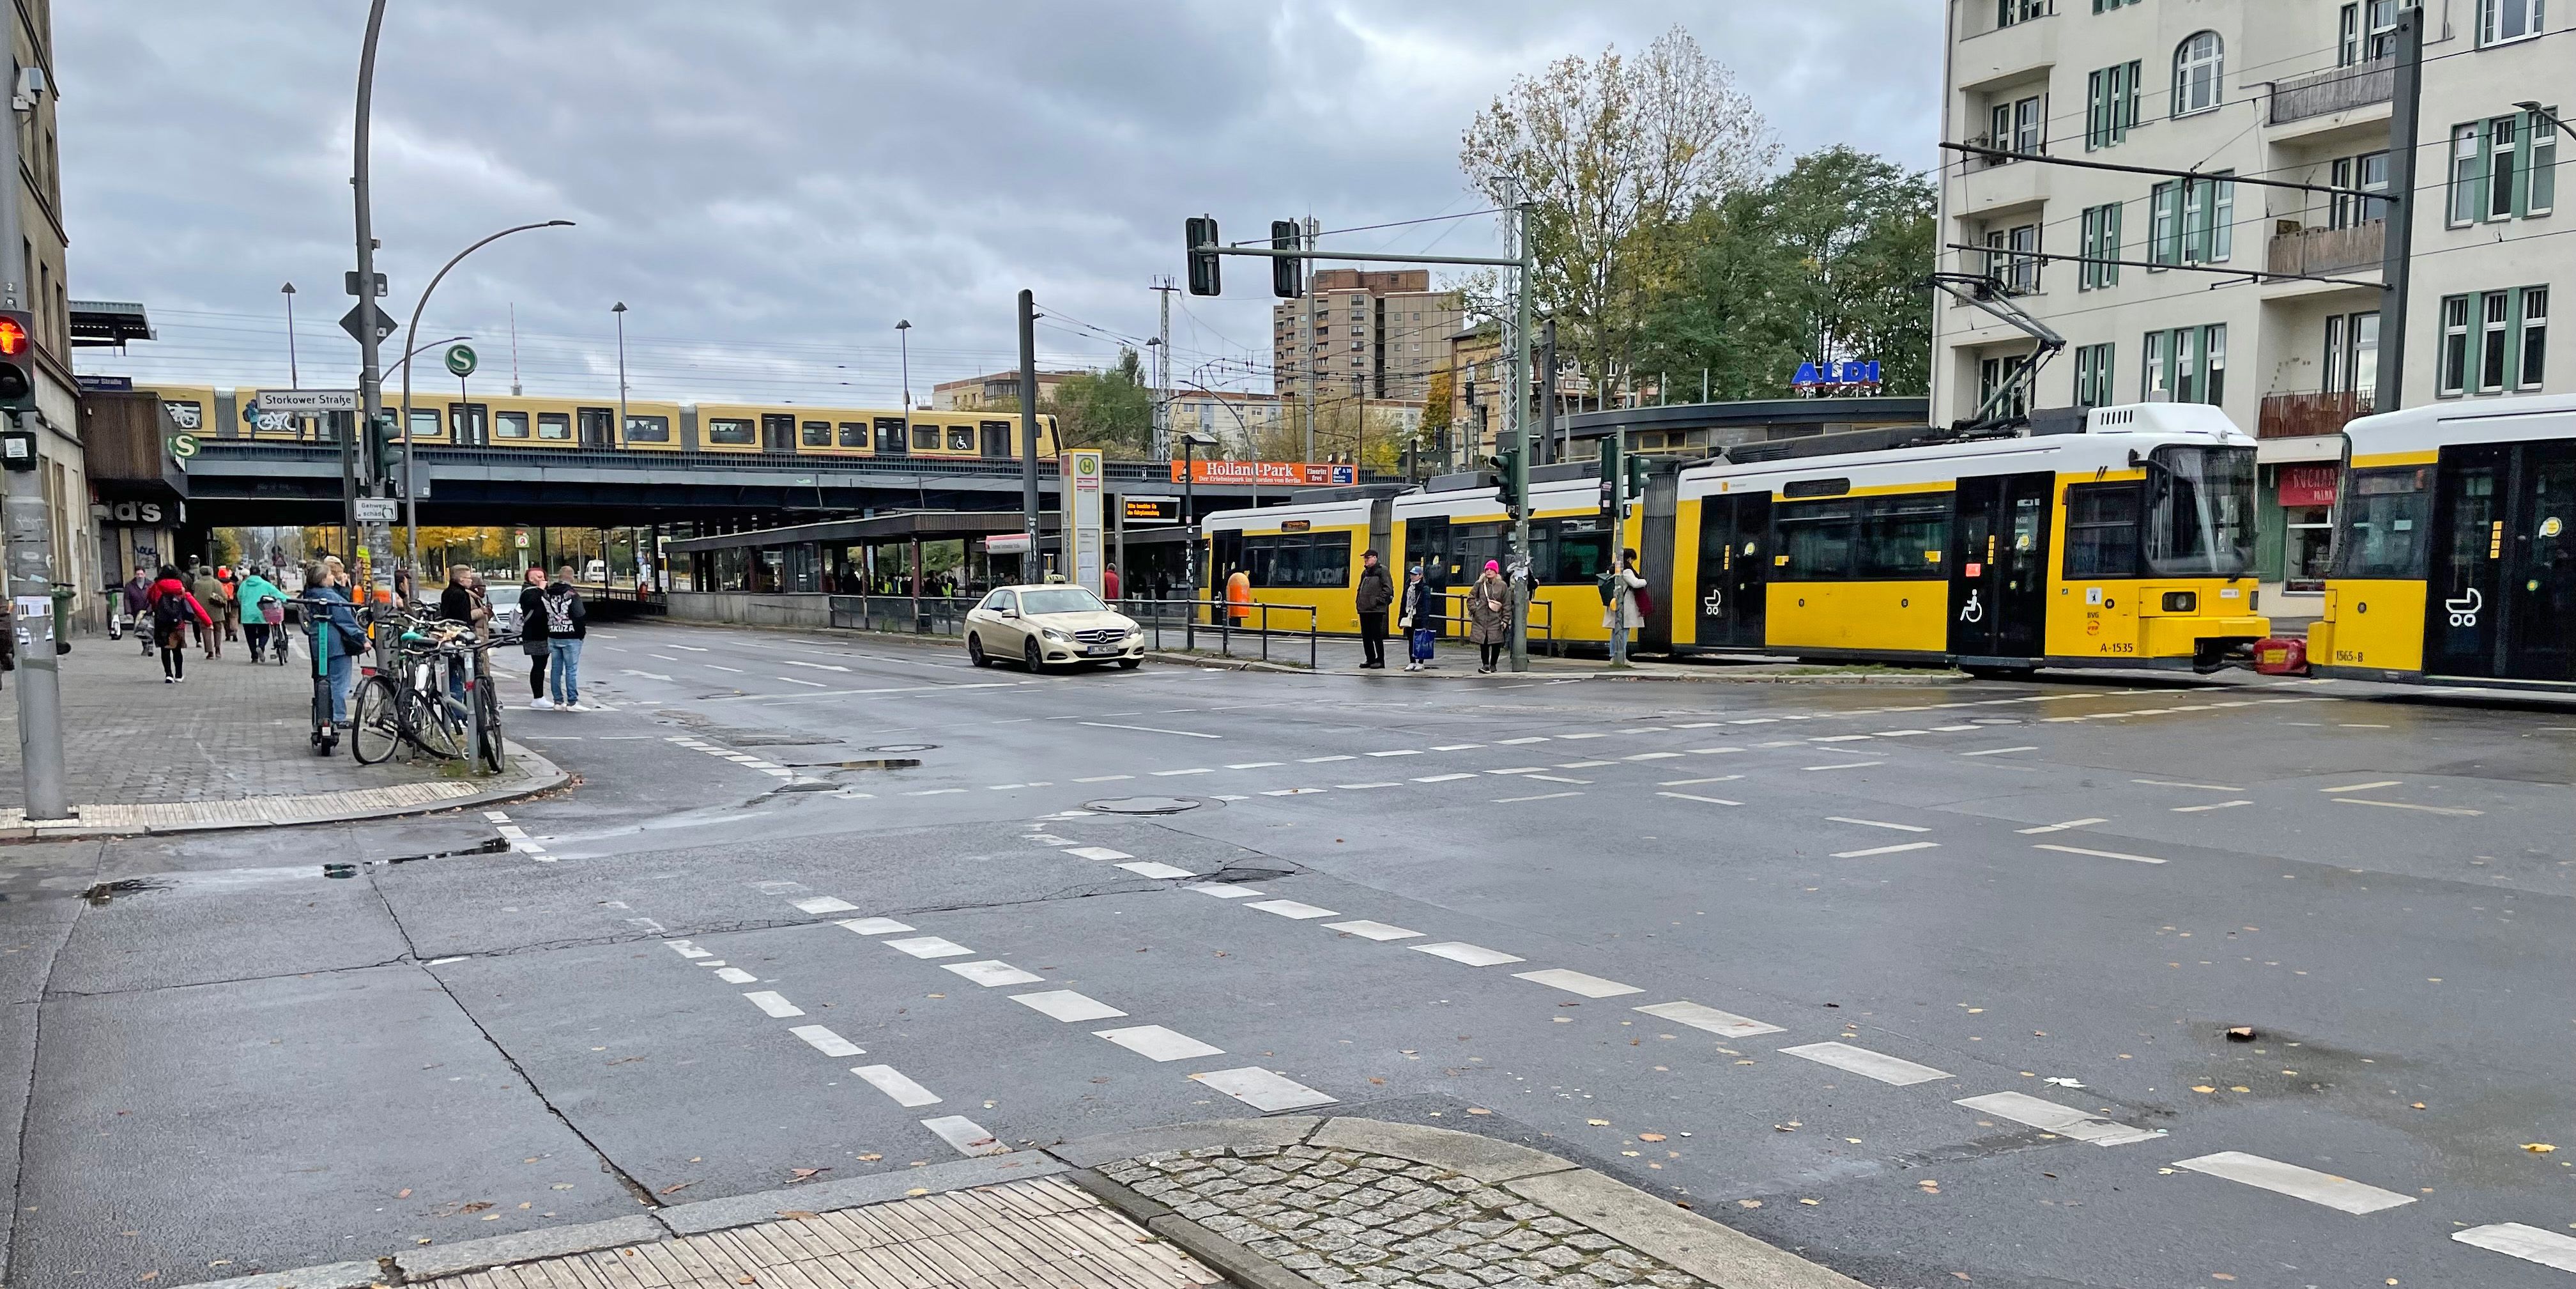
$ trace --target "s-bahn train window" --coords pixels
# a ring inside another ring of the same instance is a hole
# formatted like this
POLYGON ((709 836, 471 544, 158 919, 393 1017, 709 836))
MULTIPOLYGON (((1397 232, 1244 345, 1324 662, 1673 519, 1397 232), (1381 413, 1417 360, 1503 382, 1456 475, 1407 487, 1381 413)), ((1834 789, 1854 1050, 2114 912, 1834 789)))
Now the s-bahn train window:
POLYGON ((2067 530, 2065 540, 2064 575, 2069 579, 2134 577, 2139 575, 2140 486, 2133 482, 2070 485, 2067 492, 2067 530))
POLYGON ((625 438, 628 442, 643 443, 666 443, 670 441, 670 420, 667 416, 632 414, 627 417, 625 438))
POLYGON ((530 436, 529 414, 523 411, 499 411, 494 414, 494 438, 501 440, 527 440, 530 436))
POLYGON ((940 430, 938 426, 927 424, 917 424, 911 427, 911 443, 914 450, 927 451, 938 451, 940 443, 940 430))
POLYGON ((2255 457, 2253 448, 2167 447, 2157 449, 2150 460, 2145 555, 2150 569, 2159 576, 2238 576, 2252 565, 2255 457))
POLYGON ((747 418, 711 418, 707 423, 707 441, 712 444, 735 446, 748 446, 756 443, 756 432, 754 422, 747 418))
POLYGON ((414 408, 411 414, 410 436, 415 439, 435 439, 441 437, 443 432, 442 420, 439 413, 433 409, 414 408))
POLYGON ((826 421, 806 421, 801 424, 802 445, 809 447, 827 447, 832 445, 832 424, 826 421))
POLYGON ((904 421, 899 418, 878 418, 875 422, 875 453, 901 455, 909 452, 904 421))
POLYGON ((1781 504, 1774 509, 1774 522, 1778 537, 1777 576, 1785 580, 1836 580, 1852 576, 1852 557, 1858 525, 1858 506, 1848 501, 1781 504))
POLYGON ((865 422, 840 422, 838 426, 839 446, 846 448, 866 449, 869 444, 869 431, 865 422))
POLYGON ((961 425, 952 425, 947 427, 947 447, 950 452, 969 453, 975 451, 974 432, 973 427, 961 425))
POLYGON ((554 441, 569 441, 572 436, 570 415, 564 413, 537 413, 536 436, 539 440, 554 441))
POLYGON ((2343 546, 2336 577, 2413 579, 2425 577, 2433 496, 2428 484, 2429 466, 2354 471, 2345 498, 2343 546))

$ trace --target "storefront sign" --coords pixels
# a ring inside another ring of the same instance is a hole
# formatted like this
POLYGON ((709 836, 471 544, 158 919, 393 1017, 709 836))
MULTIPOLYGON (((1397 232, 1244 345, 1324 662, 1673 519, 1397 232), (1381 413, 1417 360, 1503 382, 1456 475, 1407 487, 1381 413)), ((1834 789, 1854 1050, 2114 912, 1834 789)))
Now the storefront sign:
POLYGON ((2279 505, 2285 508, 2301 508, 2333 505, 2336 494, 2340 467, 2333 465, 2296 465, 2280 467, 2277 484, 2279 505))
MULTIPOLYGON (((1311 464, 1305 463, 1195 460, 1189 463, 1188 479, 1201 484, 1256 484, 1264 486, 1294 487, 1351 485, 1356 483, 1357 467, 1349 464, 1311 464)), ((1176 461, 1170 464, 1172 483, 1184 482, 1183 463, 1176 461)))
POLYGON ((1837 361, 1803 362, 1793 378, 1791 387, 1801 390, 1824 390, 1835 391, 1860 388, 1878 388, 1882 383, 1882 369, 1879 361, 1837 361))
POLYGON ((998 555, 1007 554, 1015 555, 1024 554, 1029 550, 1030 539, 1027 533, 990 535, 982 540, 988 554, 998 555))

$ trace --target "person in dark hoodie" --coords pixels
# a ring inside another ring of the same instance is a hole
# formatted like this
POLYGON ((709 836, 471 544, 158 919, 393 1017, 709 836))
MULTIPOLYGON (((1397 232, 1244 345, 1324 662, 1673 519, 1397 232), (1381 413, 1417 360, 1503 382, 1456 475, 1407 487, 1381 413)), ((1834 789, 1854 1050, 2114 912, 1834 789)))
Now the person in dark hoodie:
POLYGON ((556 710, 583 711, 578 700, 578 670, 583 641, 586 635, 586 608, 578 590, 571 565, 559 567, 555 578, 546 585, 539 600, 545 620, 548 655, 548 685, 552 702, 556 710))
POLYGON ((523 648, 531 660, 529 679, 532 697, 529 705, 532 710, 552 710, 554 705, 547 695, 547 675, 550 653, 547 641, 548 624, 543 602, 548 579, 543 567, 532 566, 526 570, 524 583, 518 602, 520 611, 519 622, 523 648))

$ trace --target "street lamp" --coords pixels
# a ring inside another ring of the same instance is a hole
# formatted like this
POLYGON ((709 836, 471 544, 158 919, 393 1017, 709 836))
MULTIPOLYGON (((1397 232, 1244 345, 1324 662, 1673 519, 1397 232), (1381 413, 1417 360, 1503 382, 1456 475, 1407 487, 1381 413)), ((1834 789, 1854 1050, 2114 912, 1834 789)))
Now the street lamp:
POLYGON ((2571 138, 2576 138, 2576 126, 2571 126, 2565 121, 2536 101, 2522 101, 2514 105, 2534 118, 2551 126, 2568 132, 2571 138))
POLYGON ((894 326, 898 333, 902 362, 902 377, 903 407, 907 414, 912 410, 912 401, 909 389, 908 364, 908 332, 912 326, 907 319, 902 319, 894 326))
MULTIPOLYGON (((403 486, 405 513, 407 564, 414 572, 416 590, 418 574, 417 490, 414 471, 414 452, 411 419, 411 356, 419 351, 416 347, 407 351, 402 360, 402 418, 400 426, 403 448, 403 486)), ((464 248, 443 265, 430 280, 416 303, 405 335, 416 335, 421 314, 440 282, 461 261, 478 249, 503 237, 535 229, 574 226, 572 221, 558 219, 509 227, 488 235, 464 248)))
POLYGON ((628 414, 627 404, 628 386, 623 338, 623 317, 628 307, 620 300, 613 305, 612 312, 616 320, 618 360, 619 394, 618 423, 611 442, 607 446, 613 447, 621 441, 626 429, 628 414))
MULTIPOLYGON (((1194 469, 1192 465, 1192 448, 1216 446, 1216 439, 1186 430, 1178 436, 1183 458, 1184 494, 1183 518, 1186 538, 1185 559, 1185 581, 1194 602, 1199 579, 1197 569, 1199 534, 1194 502, 1194 469)), ((1194 603, 1185 621, 1184 636, 1184 650, 1193 649, 1196 608, 1194 603)))
POLYGON ((287 333, 290 361, 290 388, 300 388, 300 376, 298 372, 294 326, 293 301, 297 290, 291 280, 280 288, 285 301, 287 333))

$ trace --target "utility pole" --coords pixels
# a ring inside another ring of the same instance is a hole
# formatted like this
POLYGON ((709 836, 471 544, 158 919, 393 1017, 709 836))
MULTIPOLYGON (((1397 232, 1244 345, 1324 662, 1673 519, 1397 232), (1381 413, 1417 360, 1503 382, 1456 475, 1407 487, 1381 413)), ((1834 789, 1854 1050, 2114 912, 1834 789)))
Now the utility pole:
POLYGON ((287 335, 290 363, 290 387, 300 388, 300 377, 296 352, 296 340, 294 330, 294 297, 296 289, 290 280, 280 288, 285 300, 287 335))
MULTIPOLYGON (((58 820, 72 817, 65 780, 57 643, 66 628, 52 596, 56 562, 48 503, 44 488, 44 458, 36 446, 44 432, 40 412, 8 415, 4 425, 13 432, 5 498, 0 500, 0 540, 5 540, 7 581, 14 598, 19 667, 18 728, 28 820, 58 820)), ((22 246, 18 117, 14 109, 0 140, 0 247, 22 246)), ((0 254, 0 307, 24 311, 29 305, 23 257, 0 254)), ((30 376, 36 371, 31 351, 23 365, 30 376)), ((22 333, 21 343, 32 347, 33 336, 22 333)))
POLYGON ((1529 235, 1529 205, 1517 180, 1512 183, 1512 230, 1519 266, 1510 366, 1512 382, 1513 494, 1522 500, 1512 528, 1513 625, 1510 637, 1511 670, 1517 674, 1528 671, 1527 631, 1530 565, 1529 513, 1532 508, 1529 489, 1532 384, 1530 332, 1532 311, 1530 293, 1534 267, 1533 239, 1529 235))
MULTIPOLYGON (((357 274, 362 325, 358 328, 361 352, 359 433, 372 433, 382 408, 380 337, 374 324, 375 241, 373 237, 369 177, 370 118, 374 69, 386 0, 372 0, 366 28, 357 88, 353 141, 353 188, 357 274)), ((366 520, 363 527, 376 589, 390 591, 393 575, 389 517, 366 520)), ((382 480, 369 478, 366 490, 369 497, 381 496, 382 480)), ((354 514, 356 506, 352 496, 349 507, 354 514)))
POLYGON ((1549 461, 1557 460, 1561 452, 1570 455, 1570 444, 1559 445, 1558 436, 1557 370, 1556 355, 1557 344, 1556 320, 1551 316, 1541 327, 1539 380, 1543 450, 1549 461))
POLYGON ((2398 11, 2390 131, 2388 191, 2390 207, 2384 222, 2383 301, 2376 411, 2386 413, 2402 407, 2411 280, 2412 240, 2417 211, 2416 146, 2420 126, 2423 9, 2407 6, 2398 11))
POLYGON ((1153 414, 1151 430, 1151 458, 1157 462, 1169 460, 1171 452, 1170 410, 1171 396, 1170 319, 1172 294, 1177 288, 1173 277, 1163 275, 1152 289, 1158 293, 1160 321, 1159 338, 1155 353, 1153 414))
POLYGON ((1317 381, 1317 365, 1320 348, 1316 334, 1318 289, 1314 281, 1312 254, 1316 250, 1320 229, 1320 223, 1310 216, 1303 222, 1303 239, 1309 271, 1306 280, 1305 355, 1303 377, 1303 403, 1304 425, 1302 461, 1311 465, 1315 457, 1317 381))
POLYGON ((1022 582, 1042 580, 1029 575, 1042 566, 1039 553, 1040 513, 1038 480, 1037 423, 1037 385, 1034 344, 1034 323, 1036 316, 1032 291, 1024 289, 1017 294, 1020 370, 1019 391, 1022 431, 1022 485, 1024 524, 1028 540, 1022 582))

